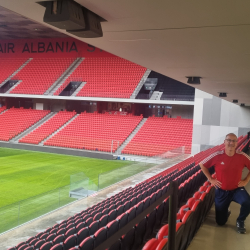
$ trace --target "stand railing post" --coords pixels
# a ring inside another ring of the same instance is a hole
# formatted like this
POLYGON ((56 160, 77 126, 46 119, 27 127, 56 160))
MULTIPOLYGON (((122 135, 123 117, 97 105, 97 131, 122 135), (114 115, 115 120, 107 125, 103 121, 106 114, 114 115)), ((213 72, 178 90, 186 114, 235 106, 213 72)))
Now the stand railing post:
POLYGON ((170 183, 170 189, 172 189, 171 196, 170 194, 169 201, 169 222, 168 220, 169 225, 168 242, 168 250, 175 250, 176 248, 176 236, 175 238, 176 232, 176 215, 177 211, 178 193, 178 183, 175 181, 170 183))
POLYGON ((113 152, 113 141, 112 139, 111 146, 111 155, 113 152))

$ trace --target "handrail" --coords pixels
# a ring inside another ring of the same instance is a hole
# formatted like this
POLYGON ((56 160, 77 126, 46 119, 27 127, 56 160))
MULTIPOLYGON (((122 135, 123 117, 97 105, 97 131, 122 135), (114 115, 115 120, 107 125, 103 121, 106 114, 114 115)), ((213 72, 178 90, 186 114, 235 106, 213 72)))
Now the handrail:
POLYGON ((169 190, 162 197, 157 200, 145 210, 135 218, 109 238, 94 249, 95 250, 101 250, 106 249, 110 247, 118 240, 130 230, 143 219, 150 213, 168 197, 170 196, 169 201, 169 229, 168 246, 168 250, 173 250, 175 249, 175 245, 176 223, 177 204, 178 198, 178 185, 177 181, 172 181, 170 184, 169 190))

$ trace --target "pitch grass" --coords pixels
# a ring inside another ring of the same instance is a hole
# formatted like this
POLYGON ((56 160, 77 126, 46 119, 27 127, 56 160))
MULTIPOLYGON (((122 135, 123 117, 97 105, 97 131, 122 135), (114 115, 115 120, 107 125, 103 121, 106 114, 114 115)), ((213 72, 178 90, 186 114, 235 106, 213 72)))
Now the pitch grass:
MULTIPOLYGON (((64 187, 70 184, 70 175, 82 172, 93 182, 98 186, 98 174, 107 172, 129 164, 129 162, 119 161, 113 161, 71 156, 21 150, 0 148, 0 233, 59 207, 75 200, 69 198, 69 187, 64 187)), ((142 171, 138 169, 138 172, 142 171)))

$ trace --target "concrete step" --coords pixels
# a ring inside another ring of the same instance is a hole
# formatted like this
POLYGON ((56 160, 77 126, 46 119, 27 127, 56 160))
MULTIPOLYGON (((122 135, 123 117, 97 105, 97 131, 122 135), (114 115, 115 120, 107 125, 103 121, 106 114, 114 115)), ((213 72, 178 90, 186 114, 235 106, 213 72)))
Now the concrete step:
POLYGON ((37 145, 42 146, 43 146, 45 142, 46 141, 48 140, 60 131, 70 123, 76 118, 80 115, 78 114, 75 115, 75 116, 71 118, 71 119, 58 129, 49 136, 42 141, 37 145))
POLYGON ((71 96, 76 96, 84 86, 85 86, 86 82, 82 82, 80 85, 71 96))
POLYGON ((58 79, 44 94, 47 95, 53 95, 62 85, 73 72, 80 64, 84 59, 85 58, 77 58, 68 68, 58 79))
POLYGON ((8 109, 6 109, 1 112, 0 113, 1 114, 5 113, 8 109))
POLYGON ((33 130, 35 129, 51 118, 51 117, 55 115, 55 113, 54 112, 50 112, 50 113, 38 121, 38 122, 31 126, 29 128, 22 132, 18 135, 10 140, 10 142, 14 143, 18 143, 18 140, 22 138, 28 134, 33 130))
POLYGON ((11 78, 15 76, 18 72, 24 68, 33 58, 30 58, 19 68, 11 75, 4 81, 0 84, 0 87, 4 85, 7 81, 11 80, 11 78))
POLYGON ((138 94, 140 91, 145 82, 149 75, 151 71, 150 69, 147 69, 142 78, 138 84, 134 91, 130 97, 130 99, 135 99, 138 94))
POLYGON ((23 80, 19 80, 18 82, 7 91, 6 90, 5 94, 8 94, 19 85, 22 81, 23 80))
POLYGON ((154 91, 151 97, 150 96, 150 100, 160 100, 163 93, 163 92, 158 91, 154 91))
POLYGON ((126 146, 133 138, 137 133, 143 125, 146 122, 147 118, 143 118, 141 121, 133 131, 121 145, 117 150, 116 149, 115 155, 121 154, 122 151, 126 146))

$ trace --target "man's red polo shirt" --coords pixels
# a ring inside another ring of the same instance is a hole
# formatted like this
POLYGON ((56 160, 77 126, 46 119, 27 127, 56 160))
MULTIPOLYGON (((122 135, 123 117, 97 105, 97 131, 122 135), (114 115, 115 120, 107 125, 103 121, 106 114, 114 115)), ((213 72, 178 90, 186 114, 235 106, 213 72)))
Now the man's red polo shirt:
POLYGON ((242 152, 237 152, 232 156, 228 156, 224 151, 218 151, 212 154, 205 159, 201 162, 206 168, 211 168, 209 167, 215 166, 215 170, 217 179, 218 180, 222 183, 221 189, 226 190, 232 190, 238 188, 238 184, 241 180, 242 172, 243 168, 246 167, 250 170, 250 157, 244 153, 242 152))

